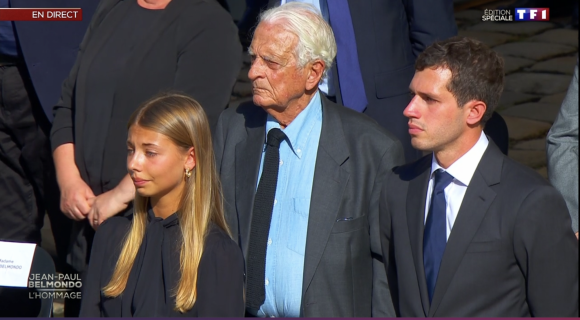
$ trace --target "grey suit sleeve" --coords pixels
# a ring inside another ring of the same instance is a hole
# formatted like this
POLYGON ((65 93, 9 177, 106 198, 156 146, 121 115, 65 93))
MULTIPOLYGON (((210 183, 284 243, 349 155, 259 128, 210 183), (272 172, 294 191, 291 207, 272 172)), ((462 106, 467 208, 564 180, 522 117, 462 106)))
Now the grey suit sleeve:
POLYGON ((552 186, 542 186, 530 192, 521 204, 515 223, 513 234, 513 248, 518 265, 525 277, 527 301, 532 317, 579 317, 578 300, 578 242, 569 227, 570 220, 565 203, 560 194, 552 186))
POLYGON ((384 264, 385 259, 382 255, 379 221, 379 205, 382 187, 386 180, 388 173, 393 167, 404 163, 404 155, 402 147, 400 143, 396 140, 383 156, 381 166, 378 172, 374 187, 372 192, 371 199, 369 219, 370 230, 371 250, 373 257, 373 282, 372 305, 372 317, 397 317, 393 305, 384 264))
POLYGON ((579 103, 578 96, 578 65, 576 65, 574 75, 566 96, 564 100, 559 113, 547 136, 547 154, 548 176, 550 181, 554 187, 560 191, 566 202, 567 207, 572 219, 572 227, 574 232, 578 232, 579 228, 578 214, 579 210, 578 203, 578 184, 578 120, 579 103))
POLYGON ((403 0, 409 25, 410 38, 413 49, 413 52, 416 58, 426 47, 439 40, 443 40, 451 37, 457 35, 457 28, 454 16, 453 5, 453 0, 403 0))

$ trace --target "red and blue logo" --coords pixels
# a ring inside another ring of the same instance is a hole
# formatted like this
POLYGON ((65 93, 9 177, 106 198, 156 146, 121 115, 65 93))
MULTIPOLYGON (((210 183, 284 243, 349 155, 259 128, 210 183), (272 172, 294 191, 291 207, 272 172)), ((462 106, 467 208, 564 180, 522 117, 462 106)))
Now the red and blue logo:
POLYGON ((549 16, 550 8, 515 8, 515 21, 549 21, 549 16))

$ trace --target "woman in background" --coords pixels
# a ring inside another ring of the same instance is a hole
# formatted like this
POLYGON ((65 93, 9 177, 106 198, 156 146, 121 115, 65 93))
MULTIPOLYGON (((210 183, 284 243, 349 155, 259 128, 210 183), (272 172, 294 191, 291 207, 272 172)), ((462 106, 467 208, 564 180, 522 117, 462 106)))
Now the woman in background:
POLYGON ((95 229, 110 216, 129 213, 135 190, 125 167, 125 148, 126 124, 134 110, 151 97, 163 91, 181 91, 197 100, 203 107, 209 120, 210 128, 214 126, 221 112, 229 102, 232 89, 241 66, 242 50, 232 18, 215 0, 101 0, 80 46, 75 64, 62 87, 60 99, 54 108, 54 119, 51 134, 51 142, 58 184, 61 192, 60 207, 64 214, 75 221, 71 234, 71 245, 66 261, 77 271, 83 273, 88 262, 95 229))
POLYGON ((194 99, 178 94, 156 96, 144 104, 130 117, 127 144, 127 169, 136 189, 133 214, 126 217, 114 217, 105 221, 97 230, 82 296, 81 317, 110 316, 160 317, 171 316, 207 317, 214 316, 244 317, 243 284, 243 259, 240 249, 230 237, 223 213, 221 188, 216 171, 210 131, 207 118, 202 108, 194 99))

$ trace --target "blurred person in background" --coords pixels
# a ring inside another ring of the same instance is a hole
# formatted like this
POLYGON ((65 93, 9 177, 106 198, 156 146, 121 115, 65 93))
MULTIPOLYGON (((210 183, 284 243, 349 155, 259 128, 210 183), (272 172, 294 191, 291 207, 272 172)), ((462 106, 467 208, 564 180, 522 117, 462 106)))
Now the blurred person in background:
POLYGON ((245 0, 246 8, 241 19, 238 23, 240 40, 245 50, 250 45, 252 37, 253 29, 257 23, 260 12, 266 8, 268 4, 268 0, 245 0))
MULTIPOLYGON (((0 241, 30 242, 42 245, 52 253, 48 243, 41 241, 41 230, 46 212, 49 218, 56 251, 55 264, 58 272, 68 273, 66 258, 70 237, 71 221, 62 214, 59 208, 59 195, 50 148, 49 137, 52 115, 52 108, 59 98, 60 86, 74 64, 80 43, 98 3, 93 0, 0 0, 0 8, 82 8, 84 20, 77 21, 0 21, 0 209, 0 241)), ((27 290, 0 288, 0 316, 36 316, 39 308, 21 302, 34 303, 28 297, 27 290)), ((66 315, 70 308, 65 308, 66 315)))
POLYGON ((243 284, 244 266, 241 250, 231 238, 224 217, 221 188, 216 170, 210 128, 204 110, 194 99, 178 94, 165 94, 153 98, 133 113, 128 124, 128 129, 126 166, 136 190, 132 216, 107 219, 97 230, 83 291, 80 317, 153 317, 176 316, 203 317, 240 317, 244 316, 243 284))
POLYGON ((241 48, 232 18, 216 1, 196 0, 101 0, 82 43, 75 64, 63 86, 60 99, 54 108, 55 116, 51 133, 51 141, 58 182, 61 192, 60 207, 64 214, 75 221, 71 232, 72 244, 67 260, 77 272, 82 272, 88 262, 94 231, 107 218, 120 213, 126 213, 136 191, 124 164, 127 150, 124 139, 127 121, 132 113, 140 104, 161 91, 174 90, 183 92, 195 98, 203 106, 212 129, 220 113, 228 104, 232 88, 241 65, 241 48))
POLYGON ((578 238, 579 225, 578 218, 579 208, 578 189, 579 185, 578 162, 578 114, 579 110, 578 89, 578 65, 577 63, 569 88, 558 115, 547 136, 547 157, 548 177, 553 186, 560 191, 566 202, 572 221, 572 228, 578 238))

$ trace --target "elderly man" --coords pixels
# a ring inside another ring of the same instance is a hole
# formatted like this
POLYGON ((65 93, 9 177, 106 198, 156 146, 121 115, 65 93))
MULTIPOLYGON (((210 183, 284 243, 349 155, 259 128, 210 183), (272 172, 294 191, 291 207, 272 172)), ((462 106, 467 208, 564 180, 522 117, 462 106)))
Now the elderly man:
POLYGON ((336 52, 336 45, 331 29, 313 6, 301 3, 291 3, 263 12, 249 49, 253 61, 248 75, 253 82, 253 103, 226 110, 220 117, 215 135, 216 158, 223 185, 226 215, 234 237, 239 242, 246 260, 247 313, 252 316, 298 317, 362 317, 394 315, 384 274, 378 234, 378 199, 382 182, 391 168, 403 161, 402 147, 395 138, 366 116, 329 101, 317 90, 320 80, 330 67, 336 52))
POLYGON ((394 169, 385 182, 380 204, 380 218, 382 246, 397 314, 404 317, 578 317, 578 243, 570 227, 570 218, 564 201, 560 193, 536 172, 506 157, 483 132, 483 127, 498 104, 503 88, 504 75, 502 58, 479 42, 466 38, 455 37, 429 46, 416 60, 416 71, 409 90, 415 95, 403 113, 409 118, 409 132, 413 146, 430 154, 415 162, 394 169))

